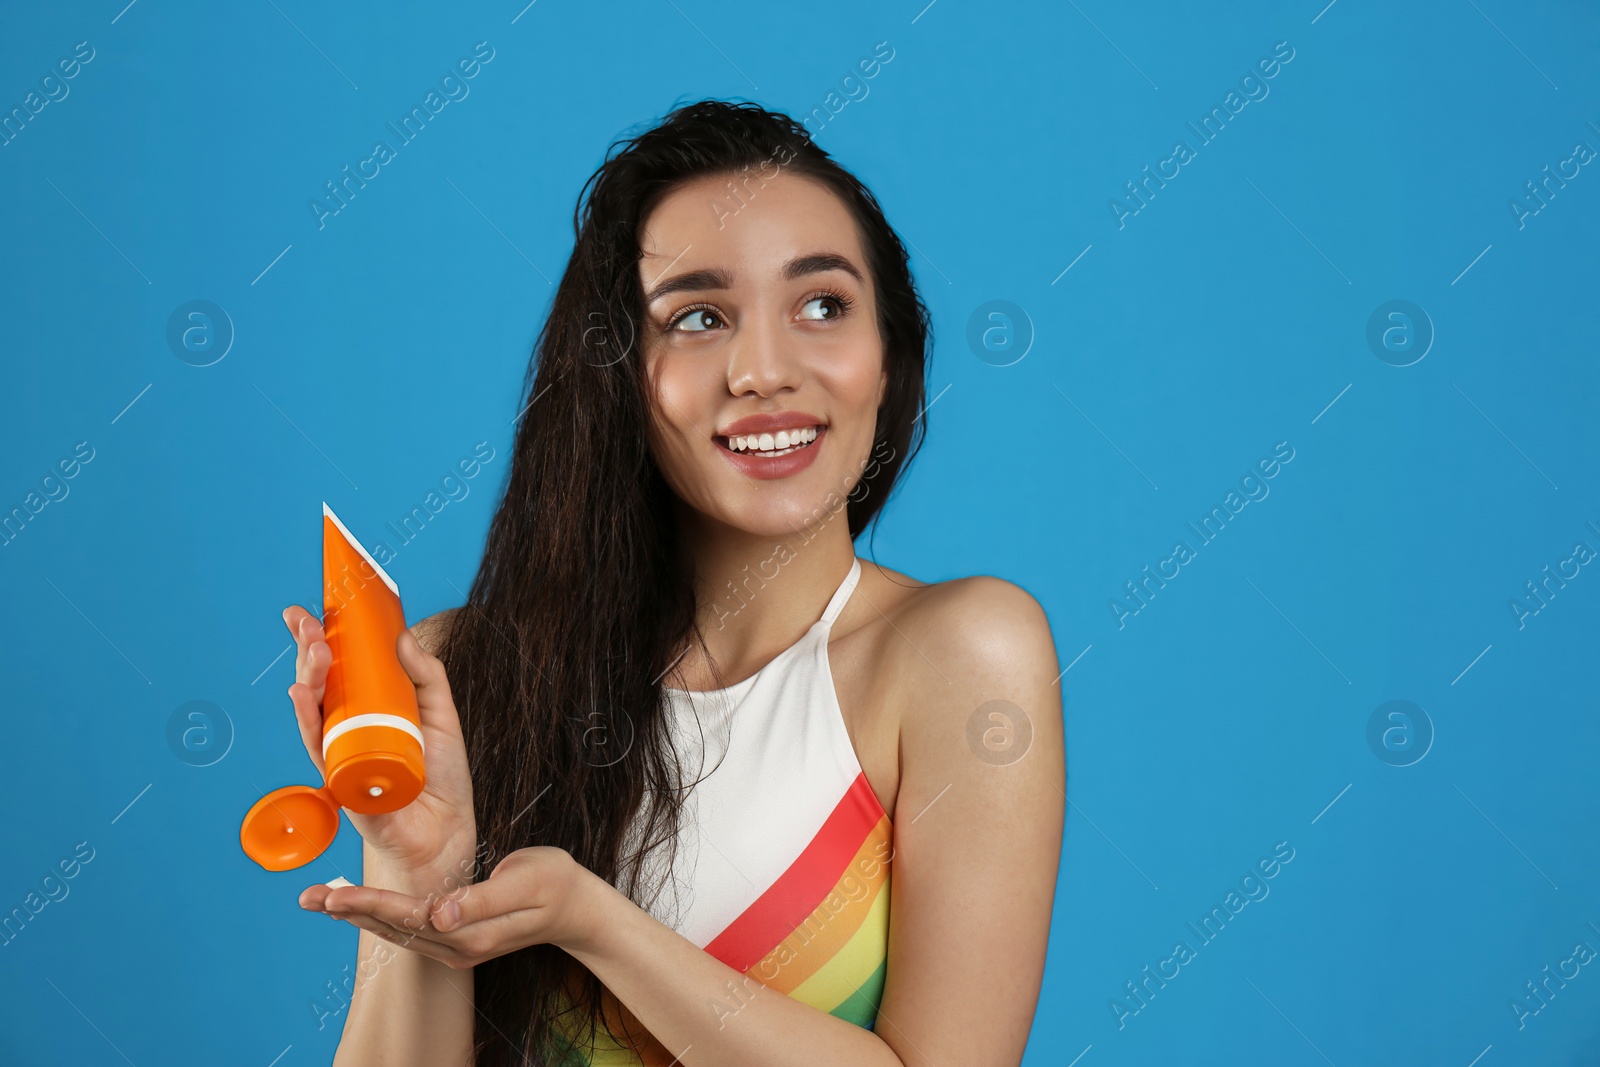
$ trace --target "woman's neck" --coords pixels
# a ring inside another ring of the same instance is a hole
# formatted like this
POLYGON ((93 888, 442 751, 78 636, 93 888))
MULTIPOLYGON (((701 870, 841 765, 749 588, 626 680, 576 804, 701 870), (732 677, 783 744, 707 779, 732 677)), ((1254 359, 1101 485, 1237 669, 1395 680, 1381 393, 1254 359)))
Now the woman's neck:
POLYGON ((724 677, 720 682, 713 677, 698 646, 692 646, 663 680, 679 688, 708 689, 746 677, 801 637, 818 619, 849 568, 855 552, 843 509, 798 532, 782 536, 762 536, 702 520, 686 528, 696 575, 697 619, 709 653, 724 677))

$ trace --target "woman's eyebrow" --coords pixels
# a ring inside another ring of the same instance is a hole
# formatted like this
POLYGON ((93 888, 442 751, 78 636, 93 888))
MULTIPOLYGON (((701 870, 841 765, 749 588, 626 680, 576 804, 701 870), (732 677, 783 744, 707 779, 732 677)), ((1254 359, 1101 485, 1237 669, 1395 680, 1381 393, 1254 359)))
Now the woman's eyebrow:
MULTIPOLYGON (((678 292, 733 288, 732 273, 721 268, 702 268, 673 276, 658 284, 646 294, 646 303, 650 304, 663 297, 678 292)), ((793 280, 812 274, 835 270, 844 271, 863 284, 862 274, 849 259, 836 253, 822 252, 797 256, 785 265, 781 274, 785 280, 793 280)))
POLYGON ((720 268, 703 268, 677 275, 658 284, 646 294, 646 303, 650 304, 664 296, 677 292, 716 289, 731 289, 733 285, 732 276, 729 272, 720 268))
POLYGON ((784 280, 794 280, 807 275, 834 270, 842 271, 851 275, 860 283, 864 283, 861 273, 847 257, 836 253, 822 252, 803 255, 791 260, 786 264, 783 273, 784 280))

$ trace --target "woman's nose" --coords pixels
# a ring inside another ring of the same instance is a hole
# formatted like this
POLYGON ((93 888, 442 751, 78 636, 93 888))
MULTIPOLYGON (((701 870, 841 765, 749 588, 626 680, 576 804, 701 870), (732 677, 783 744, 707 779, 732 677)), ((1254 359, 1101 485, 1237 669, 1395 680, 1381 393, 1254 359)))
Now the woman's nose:
POLYGON ((745 324, 737 331, 729 350, 728 381, 730 392, 736 396, 753 392, 761 396, 771 396, 785 388, 796 388, 800 383, 801 368, 793 337, 788 334, 783 323, 761 316, 756 321, 745 324))

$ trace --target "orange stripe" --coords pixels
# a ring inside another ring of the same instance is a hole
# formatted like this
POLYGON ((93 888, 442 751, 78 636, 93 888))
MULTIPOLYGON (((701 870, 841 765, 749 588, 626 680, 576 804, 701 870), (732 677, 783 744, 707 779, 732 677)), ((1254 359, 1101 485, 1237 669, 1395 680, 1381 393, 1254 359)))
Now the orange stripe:
POLYGON ((746 973, 800 925, 837 884, 863 840, 885 816, 863 771, 859 772, 826 820, 794 861, 762 894, 706 946, 704 950, 739 972, 746 973))
POLYGON ((746 973, 773 989, 788 994, 830 961, 857 933, 888 879, 888 865, 882 859, 888 850, 881 847, 889 841, 889 820, 885 814, 869 832, 837 883, 801 924, 764 958, 751 966, 746 973), (836 897, 842 902, 837 912, 830 912, 827 904, 836 897), (877 871, 869 877, 865 872, 875 867, 877 871))

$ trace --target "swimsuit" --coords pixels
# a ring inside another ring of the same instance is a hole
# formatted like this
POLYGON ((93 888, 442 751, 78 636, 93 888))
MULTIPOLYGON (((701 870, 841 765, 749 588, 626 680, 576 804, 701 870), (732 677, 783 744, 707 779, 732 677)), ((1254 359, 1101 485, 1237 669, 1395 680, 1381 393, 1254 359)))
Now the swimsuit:
MULTIPOLYGON (((724 689, 693 692, 664 687, 687 782, 696 782, 686 795, 677 856, 669 873, 648 854, 645 885, 658 887, 645 910, 747 978, 868 1029, 873 1028, 886 977, 890 889, 891 823, 862 770, 843 720, 827 655, 830 628, 859 582, 861 563, 855 558, 817 623, 753 675, 724 689)), ((600 1032, 595 1051, 568 1049, 566 1062, 574 1065, 666 1067, 677 1053, 652 1042, 641 1058, 600 1032)), ((737 1013, 750 994, 735 980, 708 1012, 724 1019, 737 1013)))

